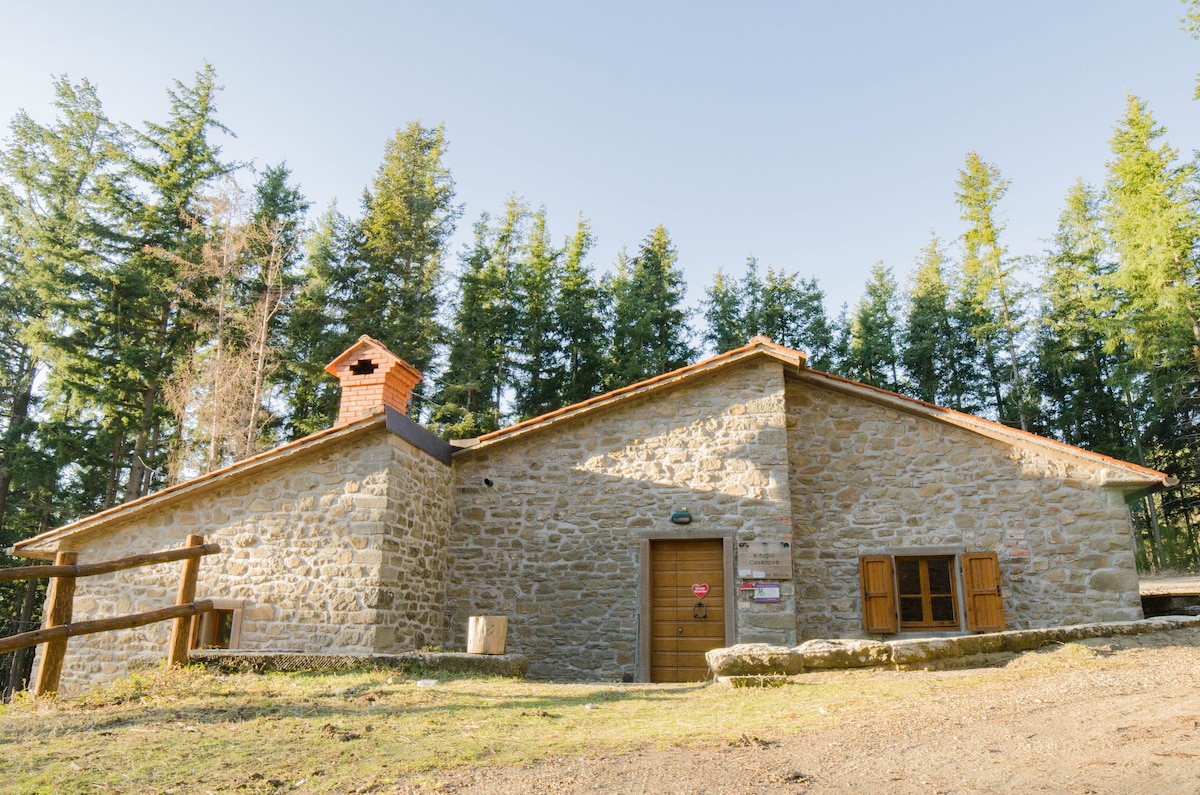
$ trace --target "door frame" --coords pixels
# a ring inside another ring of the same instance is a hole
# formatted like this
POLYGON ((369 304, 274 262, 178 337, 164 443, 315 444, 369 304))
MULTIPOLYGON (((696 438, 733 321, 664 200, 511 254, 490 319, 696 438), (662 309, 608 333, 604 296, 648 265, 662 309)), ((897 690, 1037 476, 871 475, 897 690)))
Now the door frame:
POLYGON ((734 562, 735 540, 733 533, 720 533, 696 535, 663 532, 643 535, 639 540, 639 593, 637 654, 635 666, 635 681, 648 684, 651 680, 650 675, 651 643, 649 621, 651 613, 651 542, 664 540, 689 541, 722 540, 724 590, 725 646, 735 645, 737 636, 736 586, 734 562))

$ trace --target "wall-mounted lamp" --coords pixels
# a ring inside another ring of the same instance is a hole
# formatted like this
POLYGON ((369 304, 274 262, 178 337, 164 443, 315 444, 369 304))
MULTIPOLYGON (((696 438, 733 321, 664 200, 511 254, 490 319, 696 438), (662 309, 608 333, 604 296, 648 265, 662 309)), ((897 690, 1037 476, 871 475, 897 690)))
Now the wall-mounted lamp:
POLYGON ((684 510, 673 511, 670 517, 670 521, 673 523, 682 525, 691 523, 692 517, 688 511, 684 510))

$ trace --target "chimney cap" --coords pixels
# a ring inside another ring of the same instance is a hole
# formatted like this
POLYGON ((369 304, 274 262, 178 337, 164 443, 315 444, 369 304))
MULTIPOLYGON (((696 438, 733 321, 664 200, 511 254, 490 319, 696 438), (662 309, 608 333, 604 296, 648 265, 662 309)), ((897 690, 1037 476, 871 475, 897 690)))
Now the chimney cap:
POLYGON ((408 362, 392 353, 384 344, 364 333, 349 347, 326 366, 325 371, 331 375, 340 378, 339 368, 349 359, 357 355, 367 352, 380 356, 383 361, 377 362, 380 367, 386 363, 396 365, 410 374, 416 383, 423 379, 422 374, 408 362))

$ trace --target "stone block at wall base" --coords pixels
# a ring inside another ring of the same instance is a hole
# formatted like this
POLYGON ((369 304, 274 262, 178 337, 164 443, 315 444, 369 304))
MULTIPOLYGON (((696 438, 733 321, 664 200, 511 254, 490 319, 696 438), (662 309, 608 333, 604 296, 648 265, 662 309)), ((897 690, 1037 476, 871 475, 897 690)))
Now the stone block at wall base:
POLYGON ((257 673, 274 672, 325 671, 348 670, 371 667, 400 669, 412 674, 466 673, 521 678, 525 677, 529 664, 528 657, 518 654, 490 655, 477 655, 454 652, 413 652, 397 654, 339 654, 280 652, 255 652, 235 650, 204 650, 190 652, 190 658, 193 663, 218 670, 223 673, 253 672, 257 673))

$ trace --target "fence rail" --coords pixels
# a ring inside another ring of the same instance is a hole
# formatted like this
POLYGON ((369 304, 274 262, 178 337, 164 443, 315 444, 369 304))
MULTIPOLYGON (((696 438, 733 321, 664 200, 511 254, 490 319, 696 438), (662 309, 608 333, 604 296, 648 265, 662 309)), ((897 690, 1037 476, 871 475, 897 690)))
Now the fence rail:
POLYGON ((219 544, 205 543, 202 536, 190 534, 184 547, 89 564, 78 564, 78 552, 57 552, 54 564, 0 570, 0 582, 50 578, 48 597, 50 608, 43 628, 0 639, 0 654, 42 644, 46 645, 34 690, 36 696, 57 692, 69 637, 130 628, 170 620, 174 621, 168 648, 168 665, 187 664, 187 655, 189 619, 193 616, 214 609, 211 600, 194 600, 200 557, 221 552, 219 544), (71 622, 76 579, 154 564, 183 560, 176 605, 127 615, 86 621, 71 622))
POLYGON ((189 617, 212 610, 213 606, 212 600, 199 600, 194 602, 157 609, 134 614, 86 621, 81 621, 30 631, 0 639, 0 654, 4 654, 56 640, 102 632, 133 628, 180 617, 189 617))
POLYGON ((208 543, 197 546, 191 546, 131 556, 110 561, 88 564, 62 565, 41 565, 0 569, 0 582, 4 582, 61 577, 84 577, 105 574, 158 563, 190 559, 222 552, 218 543, 208 543))

